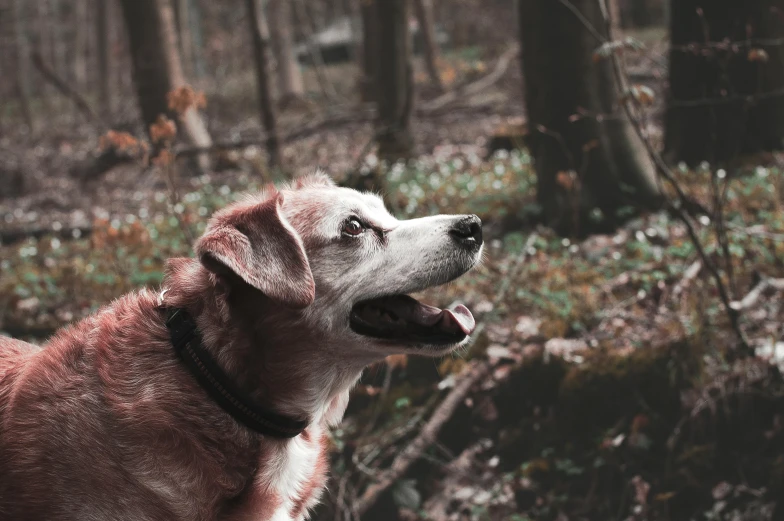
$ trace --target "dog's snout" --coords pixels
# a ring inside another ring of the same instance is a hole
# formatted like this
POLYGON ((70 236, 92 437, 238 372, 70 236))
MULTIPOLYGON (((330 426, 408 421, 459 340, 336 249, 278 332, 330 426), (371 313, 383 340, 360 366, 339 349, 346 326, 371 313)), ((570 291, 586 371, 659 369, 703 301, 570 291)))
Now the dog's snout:
POLYGON ((449 230, 449 234, 462 246, 468 248, 477 248, 482 245, 483 241, 482 234, 482 226, 480 218, 475 215, 472 215, 461 218, 453 224, 449 230))

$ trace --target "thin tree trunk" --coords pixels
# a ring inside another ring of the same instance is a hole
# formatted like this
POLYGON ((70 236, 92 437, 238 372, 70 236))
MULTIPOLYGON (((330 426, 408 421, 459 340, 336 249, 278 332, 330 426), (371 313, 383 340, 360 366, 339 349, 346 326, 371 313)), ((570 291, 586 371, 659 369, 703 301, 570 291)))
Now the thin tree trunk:
POLYGON ((334 99, 338 97, 334 87, 325 73, 325 65, 323 60, 322 51, 317 46, 312 38, 319 30, 322 26, 316 21, 311 10, 309 9, 309 5, 302 0, 291 0, 294 2, 293 7, 293 12, 296 19, 305 38, 307 47, 318 82, 323 95, 329 99, 334 99))
POLYGON ((63 23, 61 16, 61 5, 60 0, 49 0, 49 31, 51 31, 51 37, 49 40, 51 47, 50 53, 52 67, 61 78, 68 78, 70 74, 66 52, 68 45, 64 38, 63 23))
POLYGON ((97 50, 99 97, 99 110, 102 117, 107 121, 111 120, 112 107, 111 104, 111 83, 112 73, 111 68, 110 53, 112 42, 110 31, 109 8, 107 0, 96 0, 95 4, 96 10, 95 16, 97 41, 97 50))
POLYGON ((271 49, 277 65, 276 75, 278 87, 279 103, 283 106, 294 100, 301 98, 304 94, 304 88, 302 76, 294 50, 292 24, 292 16, 290 0, 269 0, 268 7, 268 14, 270 25, 271 49))
POLYGON ((25 17, 23 4, 26 0, 13 0, 14 16, 14 23, 16 54, 16 84, 15 88, 22 113, 30 131, 34 133, 34 128, 35 122, 30 107, 30 46, 25 21, 25 17))
POLYGON ((75 5, 75 14, 76 36, 74 58, 74 76, 76 85, 81 89, 86 89, 88 81, 87 68, 87 60, 89 52, 88 37, 89 33, 86 29, 88 26, 88 0, 76 0, 75 5))
MULTIPOLYGON (((51 15, 50 10, 51 5, 49 0, 40 0, 34 4, 36 7, 36 30, 35 49, 41 54, 51 60, 54 56, 52 50, 52 31, 50 25, 50 19, 51 15)), ((34 93, 42 103, 47 113, 54 113, 53 103, 57 97, 57 93, 46 83, 40 84, 34 83, 30 85, 34 93)))
POLYGON ((378 49, 379 43, 377 5, 377 0, 359 0, 362 23, 362 46, 360 56, 360 71, 359 88, 362 102, 375 102, 377 99, 377 89, 378 81, 376 76, 378 67, 377 58, 380 54, 378 49))
POLYGON ((119 10, 107 2, 108 14, 109 34, 111 35, 109 61, 114 75, 113 80, 114 87, 113 96, 113 102, 116 103, 117 99, 124 100, 128 92, 136 90, 133 79, 133 59, 130 47, 130 40, 122 12, 121 5, 119 10))
POLYGON ((779 94, 784 87, 784 50, 775 40, 784 38, 784 0, 762 0, 758 2, 740 2, 736 0, 673 0, 671 6, 670 88, 665 123, 665 148, 669 159, 695 164, 703 160, 711 162, 726 162, 743 153, 784 148, 784 98, 779 94), (740 42, 737 48, 719 48, 716 42, 740 42), (691 52, 683 48, 692 44, 706 52, 691 52), (756 42, 750 45, 742 42, 750 39, 756 42))
POLYGON ((377 99, 379 118, 377 131, 378 153, 381 158, 392 160, 409 157, 413 149, 413 139, 411 129, 411 117, 413 109, 413 78, 410 60, 410 41, 408 31, 408 0, 377 0, 375 9, 378 22, 378 54, 376 59, 379 66, 377 70, 377 99))
POLYGON ((344 0, 344 7, 349 18, 350 22, 350 27, 352 38, 352 42, 350 50, 350 60, 354 62, 361 70, 362 64, 361 60, 363 40, 362 33, 362 22, 360 6, 360 0, 344 0))
POLYGON ((74 88, 69 85, 66 80, 60 77, 54 69, 50 65, 45 62, 43 58, 38 52, 33 52, 31 61, 41 74, 45 80, 52 84, 63 96, 72 101, 76 107, 87 119, 90 123, 101 123, 100 118, 96 115, 82 95, 74 88))
POLYGON ((650 26, 653 21, 653 16, 652 9, 647 0, 636 0, 629 3, 630 5, 630 16, 633 27, 643 27, 650 26))
POLYGON ((610 19, 612 26, 612 33, 617 40, 617 37, 621 35, 622 21, 622 13, 620 4, 621 0, 607 0, 608 7, 610 19))
POLYGON ((204 40, 203 36, 201 12, 198 0, 188 0, 189 12, 191 26, 190 26, 193 45, 193 70, 195 79, 202 79, 206 74, 206 67, 203 54, 204 46, 204 40))
POLYGON ((546 221, 560 233, 578 235, 616 225, 621 219, 624 208, 655 208, 661 203, 654 168, 633 128, 618 104, 619 96, 610 60, 593 63, 592 52, 600 43, 583 22, 591 25, 604 38, 608 37, 599 3, 594 0, 573 0, 570 5, 581 12, 582 21, 563 3, 551 0, 519 0, 518 7, 522 44, 522 62, 531 149, 537 173, 537 195, 546 221), (587 113, 605 115, 601 118, 590 116, 574 118, 582 110, 587 113))
POLYGON ((662 10, 662 16, 664 23, 669 25, 671 22, 671 4, 669 0, 664 0, 662 10))
POLYGON ((275 167, 280 166, 282 158, 281 142, 278 134, 275 110, 271 94, 271 84, 269 72, 269 61, 268 57, 269 37, 267 24, 257 0, 246 0, 247 12, 253 45, 257 82, 259 109, 262 122, 267 134, 266 144, 270 166, 275 167))
MULTIPOLYGON (((168 0, 121 0, 131 53, 133 76, 142 115, 148 129, 161 114, 168 114, 172 117, 178 117, 168 109, 167 93, 175 89, 186 85, 178 50, 173 8, 168 0)), ((179 117, 180 127, 186 138, 191 144, 201 147, 210 147, 211 140, 203 121, 196 108, 192 107, 179 117)), ((206 156, 202 156, 200 166, 206 169, 207 163, 206 156)))
POLYGON ((413 0, 414 4, 423 46, 425 65, 432 84, 437 87, 439 91, 443 91, 443 87, 437 65, 438 63, 438 45, 436 41, 432 2, 431 0, 413 0))
POLYGON ((192 77, 193 69, 193 42, 191 34, 190 5, 190 0, 177 0, 177 23, 179 34, 179 38, 184 74, 188 77, 192 77))

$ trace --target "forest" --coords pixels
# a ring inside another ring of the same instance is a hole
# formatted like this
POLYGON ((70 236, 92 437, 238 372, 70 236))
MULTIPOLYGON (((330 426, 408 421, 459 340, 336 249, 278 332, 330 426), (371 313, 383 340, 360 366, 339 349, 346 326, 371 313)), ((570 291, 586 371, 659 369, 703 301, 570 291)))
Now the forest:
POLYGON ((378 192, 399 219, 438 214, 477 214, 484 224, 485 261, 469 275, 424 295, 439 307, 464 302, 478 319, 469 347, 441 360, 399 354, 367 369, 354 391, 344 422, 330 433, 330 480, 314 521, 479 521, 681 520, 784 521, 784 6, 784 0, 42 0, 0 0, 0 333, 41 344, 59 328, 83 318, 126 292, 160 285, 166 258, 189 256, 211 213, 268 184, 286 182, 321 169, 342 186, 378 192))

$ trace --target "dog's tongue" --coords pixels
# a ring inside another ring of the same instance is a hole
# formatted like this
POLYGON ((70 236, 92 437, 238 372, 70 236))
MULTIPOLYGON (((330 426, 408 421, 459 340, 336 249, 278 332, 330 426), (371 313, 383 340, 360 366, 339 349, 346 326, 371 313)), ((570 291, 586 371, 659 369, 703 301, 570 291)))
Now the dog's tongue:
POLYGON ((419 325, 438 328, 449 333, 462 333, 466 335, 472 334, 475 328, 475 320, 470 311, 464 306, 460 304, 454 306, 450 309, 442 309, 421 303, 412 297, 402 295, 390 298, 384 303, 385 307, 393 311, 401 318, 419 325))

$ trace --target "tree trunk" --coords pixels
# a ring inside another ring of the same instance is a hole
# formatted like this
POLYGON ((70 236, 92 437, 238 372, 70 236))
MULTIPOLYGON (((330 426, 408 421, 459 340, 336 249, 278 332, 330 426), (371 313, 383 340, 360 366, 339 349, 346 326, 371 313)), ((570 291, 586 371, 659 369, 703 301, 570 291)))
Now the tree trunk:
POLYGON ((100 120, 92 110, 87 102, 77 89, 69 85, 67 81, 57 74, 53 67, 45 62, 43 57, 37 52, 33 52, 31 61, 38 71, 46 81, 53 85, 57 90, 61 94, 67 99, 72 102, 87 119, 90 123, 100 123, 100 120))
POLYGON ((76 38, 74 56, 74 76, 77 87, 81 89, 86 89, 88 85, 87 63, 87 59, 89 52, 88 28, 88 0, 76 0, 75 5, 75 24, 76 28, 75 32, 76 38))
POLYGON ((190 0, 177 0, 176 4, 177 24, 179 37, 179 41, 182 58, 184 73, 187 77, 192 77, 193 73, 193 39, 191 33, 190 4, 190 0))
POLYGON ((317 22, 312 9, 313 5, 308 3, 303 0, 293 0, 294 14, 302 35, 304 36, 309 55, 311 60, 312 68, 315 72, 318 83, 323 95, 330 100, 336 100, 337 94, 325 71, 325 66, 322 51, 313 39, 312 36, 317 34, 324 27, 317 22))
POLYGON ((277 79, 279 100, 280 105, 284 106, 292 101, 302 97, 304 93, 303 79, 294 50, 292 24, 292 16, 290 0, 269 0, 268 7, 268 15, 270 22, 270 33, 271 49, 277 65, 276 75, 277 79))
POLYGON ((25 22, 25 16, 23 2, 26 0, 13 0, 14 16, 14 32, 16 52, 16 91, 21 111, 31 133, 34 132, 34 119, 30 107, 30 45, 25 22))
MULTIPOLYGON (((34 49, 51 62, 54 56, 53 52, 52 33, 50 22, 51 15, 50 11, 51 3, 47 0, 40 0, 34 4, 36 8, 36 25, 34 44, 34 49)), ((33 92, 41 102, 44 108, 47 113, 52 113, 57 110, 53 107, 57 94, 47 83, 42 83, 34 82, 31 86, 33 92)))
MULTIPOLYGON (((167 114, 171 117, 178 117, 168 109, 167 93, 186 84, 178 51, 173 9, 169 0, 120 0, 123 11, 131 53, 133 77, 143 118, 148 130, 160 114, 167 114)), ((180 127, 189 142, 197 147, 210 147, 211 140, 206 128, 196 108, 192 107, 179 117, 180 127)), ((206 167, 206 156, 202 156, 200 163, 201 168, 206 167)))
POLYGON ((377 41, 378 51, 376 61, 379 65, 376 72, 377 84, 376 84, 378 112, 379 117, 377 131, 378 153, 381 158, 391 160, 409 157, 413 149, 413 139, 411 129, 411 117, 413 109, 413 78, 410 60, 410 40, 407 27, 408 13, 408 0, 376 0, 375 10, 377 17, 378 37, 377 41))
POLYGON ((646 27, 651 25, 653 21, 653 15, 651 7, 648 0, 635 0, 630 2, 630 16, 631 22, 634 27, 646 27))
POLYGON ((621 0, 607 0, 607 5, 612 26, 612 31, 613 37, 617 40, 619 39, 621 28, 623 27, 622 20, 622 13, 620 4, 621 0))
MULTIPOLYGON (((361 0, 344 0, 344 8, 350 20, 350 28, 353 39, 350 50, 350 60, 354 62, 362 75, 362 49, 363 45, 362 22, 362 16, 360 6, 361 0)), ((358 82, 357 86, 361 86, 358 82)))
POLYGON ((413 0, 416 12, 422 43, 425 63, 428 74, 433 85, 437 87, 439 91, 443 91, 443 87, 437 65, 438 61, 438 45, 436 41, 435 26, 433 16, 432 0, 413 0))
POLYGON ((51 31, 51 37, 49 41, 52 47, 51 52, 51 64, 58 75, 63 78, 68 78, 70 74, 66 52, 68 45, 64 37, 62 14, 62 5, 60 0, 49 0, 49 26, 48 30, 51 31))
POLYGON ((618 104, 620 95, 610 60, 593 63, 592 54, 599 43, 582 22, 586 21, 607 39, 607 27, 598 2, 594 0, 575 0, 571 4, 585 20, 580 20, 565 4, 551 0, 519 0, 518 7, 522 44, 522 63, 529 128, 531 132, 529 143, 537 173, 537 196, 547 223, 562 234, 578 235, 615 226, 629 209, 657 207, 660 202, 654 168, 639 138, 618 104), (582 111, 603 117, 573 117, 582 111))
POLYGON ((784 38, 784 0, 762 0, 755 2, 744 2, 740 0, 673 0, 671 6, 671 36, 669 96, 665 122, 665 147, 668 159, 695 164, 703 160, 723 163, 742 153, 781 149, 784 142, 784 97, 780 94, 784 86, 784 49, 774 40, 784 38), (736 46, 726 46, 723 41, 738 42, 736 46), (697 53, 683 46, 696 45, 697 53))
POLYGON ((248 18, 253 44, 260 114, 263 125, 267 134, 266 144, 270 166, 275 167, 280 166, 282 158, 281 144, 278 134, 275 109, 272 101, 268 54, 269 40, 269 34, 267 24, 257 0, 246 0, 248 18))
POLYGON ((360 11, 362 23, 362 46, 360 56, 360 71, 359 88, 362 102, 374 102, 378 99, 376 90, 378 82, 376 77, 378 65, 377 62, 379 44, 377 6, 376 0, 360 0, 360 11))
POLYGON ((204 61, 204 39, 202 27, 202 18, 201 9, 198 0, 189 0, 188 2, 190 17, 190 26, 193 45, 192 44, 194 78, 200 80, 206 76, 206 65, 204 61))
POLYGON ((111 102, 111 82, 112 74, 110 56, 110 50, 112 43, 112 39, 110 33, 109 6, 107 0, 96 0, 96 11, 95 15, 97 42, 97 50, 99 97, 99 111, 102 117, 107 121, 111 121, 111 115, 112 111, 111 102))

